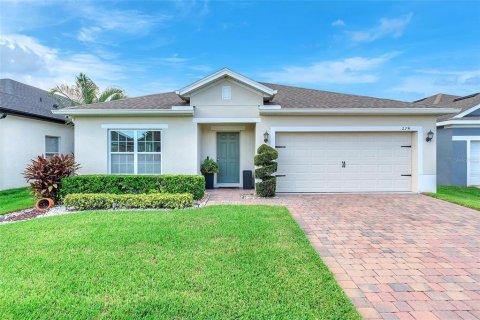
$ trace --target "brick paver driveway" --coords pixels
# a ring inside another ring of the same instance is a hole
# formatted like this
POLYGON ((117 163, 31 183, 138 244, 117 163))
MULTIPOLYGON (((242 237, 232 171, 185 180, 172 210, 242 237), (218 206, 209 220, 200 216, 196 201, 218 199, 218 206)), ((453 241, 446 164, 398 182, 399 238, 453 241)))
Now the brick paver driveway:
POLYGON ((480 212, 422 195, 413 194, 363 195, 330 194, 316 195, 279 195, 277 199, 269 200, 242 199, 241 194, 247 193, 240 190, 220 190, 211 193, 209 204, 232 203, 258 203, 286 205, 317 251, 363 316, 368 319, 480 319, 480 212))

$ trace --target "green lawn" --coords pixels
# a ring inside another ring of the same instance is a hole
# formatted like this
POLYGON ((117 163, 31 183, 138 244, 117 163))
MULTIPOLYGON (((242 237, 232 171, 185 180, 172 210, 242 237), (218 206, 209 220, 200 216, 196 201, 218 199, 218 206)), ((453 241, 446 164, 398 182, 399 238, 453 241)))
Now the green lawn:
POLYGON ((17 189, 11 189, 0 191, 0 215, 32 207, 35 205, 35 201, 30 191, 30 188, 19 188, 17 189))
POLYGON ((467 207, 475 209, 480 210, 480 188, 470 187, 440 186, 437 188, 437 193, 434 194, 430 193, 427 195, 440 199, 444 200, 461 205, 467 207))
POLYGON ((0 319, 42 318, 49 319, 107 318, 152 319, 361 319, 358 314, 290 215, 286 208, 265 206, 213 206, 200 209, 172 211, 95 211, 33 220, 0 226, 0 319))

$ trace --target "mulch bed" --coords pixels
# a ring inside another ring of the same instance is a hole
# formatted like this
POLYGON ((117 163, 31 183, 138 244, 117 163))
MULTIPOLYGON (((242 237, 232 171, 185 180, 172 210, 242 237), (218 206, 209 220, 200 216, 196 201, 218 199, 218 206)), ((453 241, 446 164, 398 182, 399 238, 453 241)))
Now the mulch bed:
POLYGON ((45 214, 45 211, 40 211, 34 208, 30 208, 32 209, 27 209, 16 212, 2 216, 0 216, 0 222, 8 222, 25 220, 34 218, 45 214))

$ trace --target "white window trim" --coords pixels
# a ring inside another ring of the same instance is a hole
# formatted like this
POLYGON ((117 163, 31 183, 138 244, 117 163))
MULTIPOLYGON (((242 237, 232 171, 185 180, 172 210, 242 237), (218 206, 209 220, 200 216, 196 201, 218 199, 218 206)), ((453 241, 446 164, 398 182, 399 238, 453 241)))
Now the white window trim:
POLYGON ((45 136, 45 156, 47 156, 47 154, 53 154, 60 155, 62 153, 61 150, 61 138, 60 136, 46 135, 45 136), (49 138, 57 138, 58 140, 58 152, 47 152, 46 147, 46 140, 47 136, 49 138))
POLYGON ((452 136, 452 141, 466 141, 466 145, 467 165, 467 186, 471 186, 471 158, 471 142, 474 141, 480 141, 480 136, 452 136))
POLYGON ((416 132, 417 134, 417 187, 416 185, 417 192, 431 192, 432 190, 436 190, 436 175, 425 175, 423 165, 424 159, 423 155, 424 139, 424 131, 422 126, 412 126, 407 125, 403 126, 386 126, 358 127, 354 126, 334 127, 310 127, 306 126, 292 127, 270 127, 270 135, 269 142, 270 146, 275 147, 275 137, 277 132, 416 132))
MULTIPOLYGON (((148 129, 144 128, 136 129, 125 128, 121 129, 117 128, 112 128, 107 131, 108 140, 108 174, 115 175, 129 175, 125 173, 111 173, 111 157, 112 153, 111 148, 111 131, 118 131, 127 130, 134 131, 134 149, 133 153, 134 157, 134 171, 133 175, 150 175, 148 174, 138 174, 138 154, 160 154, 160 175, 164 174, 163 173, 163 134, 162 130, 149 128, 148 129), (141 130, 154 131, 160 131, 160 152, 138 152, 137 139, 137 131, 141 130)), ((130 154, 133 152, 126 152, 122 153, 118 152, 113 154, 130 154)), ((135 127, 138 128, 138 126, 135 127)))
POLYGON ((103 124, 102 123, 101 128, 106 129, 118 130, 131 129, 136 130, 134 129, 141 130, 151 130, 166 129, 168 128, 168 124, 103 124))

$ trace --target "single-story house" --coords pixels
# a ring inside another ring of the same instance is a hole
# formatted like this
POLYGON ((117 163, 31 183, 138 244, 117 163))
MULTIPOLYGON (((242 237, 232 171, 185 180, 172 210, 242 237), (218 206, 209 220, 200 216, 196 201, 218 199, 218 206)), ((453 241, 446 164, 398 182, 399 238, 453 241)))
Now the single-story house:
POLYGON ((480 186, 480 92, 465 96, 456 96, 444 94, 438 94, 421 100, 416 103, 428 103, 437 106, 455 108, 460 110, 456 113, 439 117, 437 124, 437 174, 438 184, 444 185, 467 186, 480 186))
POLYGON ((0 79, 0 190, 21 187, 27 185, 22 173, 33 158, 39 155, 50 155, 62 153, 72 153, 74 145, 73 140, 73 126, 67 123, 65 116, 52 114, 51 110, 55 110, 62 107, 58 101, 49 96, 48 92, 10 79, 0 79))
POLYGON ((77 106, 52 111, 58 115, 68 115, 75 123, 75 156, 81 167, 80 174, 199 174, 201 161, 207 157, 218 160, 220 171, 215 178, 215 187, 239 187, 243 185, 243 170, 254 170, 254 157, 257 147, 265 142, 278 150, 277 192, 423 192, 436 190, 436 146, 435 142, 436 120, 439 115, 457 112, 453 108, 344 94, 259 82, 225 68, 176 91, 83 106, 77 106))

